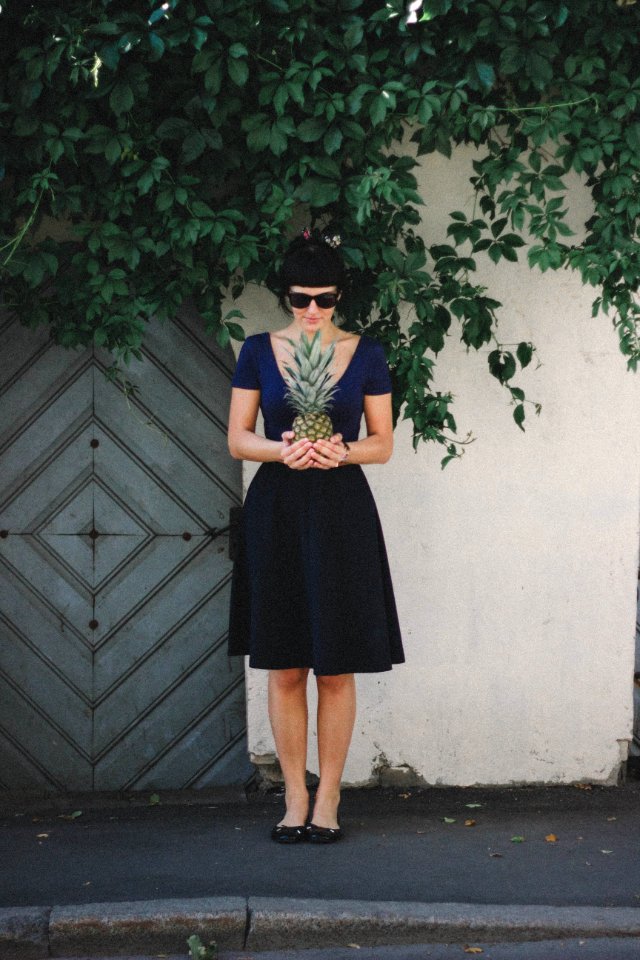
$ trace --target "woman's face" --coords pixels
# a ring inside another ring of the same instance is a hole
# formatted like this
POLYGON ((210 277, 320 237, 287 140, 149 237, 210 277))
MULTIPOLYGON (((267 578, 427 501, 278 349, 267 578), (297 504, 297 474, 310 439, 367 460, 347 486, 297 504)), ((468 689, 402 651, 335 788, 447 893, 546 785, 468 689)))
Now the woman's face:
POLYGON ((308 337, 312 337, 317 331, 325 328, 330 325, 336 308, 335 305, 329 306, 319 306, 315 298, 323 294, 331 294, 339 296, 336 286, 308 287, 294 285, 289 288, 289 294, 303 294, 312 298, 307 306, 296 306, 291 302, 294 321, 308 337))

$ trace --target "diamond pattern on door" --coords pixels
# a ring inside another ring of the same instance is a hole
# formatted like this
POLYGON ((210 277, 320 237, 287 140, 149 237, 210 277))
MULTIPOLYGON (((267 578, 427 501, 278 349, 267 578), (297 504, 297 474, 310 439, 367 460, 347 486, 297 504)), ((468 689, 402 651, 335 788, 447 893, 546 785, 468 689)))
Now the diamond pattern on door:
POLYGON ((226 417, 233 359, 206 336, 196 315, 187 308, 174 323, 150 323, 141 362, 133 362, 125 372, 133 390, 126 392, 104 377, 111 358, 102 350, 67 351, 50 343, 45 332, 28 331, 7 318, 0 326, 3 354, 0 384, 0 789, 99 790, 195 787, 244 781, 252 772, 247 758, 243 664, 225 654, 231 568, 227 534, 215 534, 229 525, 229 510, 241 502, 241 465, 229 457, 226 444, 226 417))

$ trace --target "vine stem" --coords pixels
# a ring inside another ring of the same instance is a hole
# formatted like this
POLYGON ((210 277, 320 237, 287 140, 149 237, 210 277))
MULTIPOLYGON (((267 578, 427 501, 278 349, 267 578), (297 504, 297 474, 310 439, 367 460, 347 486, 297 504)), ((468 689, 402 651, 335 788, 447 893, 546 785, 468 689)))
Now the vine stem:
POLYGON ((250 50, 251 55, 255 58, 273 67, 278 70, 281 74, 285 75, 285 68, 279 64, 265 57, 261 54, 255 51, 250 50))
POLYGON ((538 111, 544 111, 548 112, 555 109, 575 106, 588 101, 594 101, 597 106, 597 101, 594 95, 589 95, 581 99, 557 103, 544 104, 535 106, 515 107, 509 107, 505 106, 487 108, 498 111, 502 111, 517 114, 521 112, 538 111))
POLYGON ((41 188, 38 196, 31 212, 29 216, 21 228, 15 236, 0 248, 0 253, 9 248, 9 252, 6 257, 2 262, 2 266, 6 267, 12 258, 27 233, 30 229, 34 221, 44 193, 44 188, 41 188))
POLYGON ((447 436, 443 431, 442 435, 445 441, 458 445, 464 446, 474 442, 477 438, 473 436, 470 431, 464 439, 460 439, 456 437, 451 437, 447 436))

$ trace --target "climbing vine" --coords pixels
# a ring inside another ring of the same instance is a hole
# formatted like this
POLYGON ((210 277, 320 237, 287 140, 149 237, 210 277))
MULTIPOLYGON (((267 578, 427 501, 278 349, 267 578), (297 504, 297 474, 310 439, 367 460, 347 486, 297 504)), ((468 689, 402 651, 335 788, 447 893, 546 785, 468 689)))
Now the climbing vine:
POLYGON ((243 337, 240 312, 232 304, 248 283, 272 284, 284 239, 301 219, 340 234, 353 279, 343 323, 382 339, 394 374, 394 414, 412 419, 415 441, 434 440, 446 447, 443 464, 461 452, 450 395, 433 389, 434 361, 454 333, 469 347, 487 349, 489 372, 505 386, 520 429, 532 404, 516 383, 518 371, 531 362, 535 344, 504 345, 498 335, 499 302, 473 278, 479 257, 512 261, 525 254, 531 267, 544 271, 569 267, 594 289, 593 313, 609 315, 630 369, 640 359, 638 218, 640 214, 640 75, 637 69, 640 11, 633 0, 429 0, 408 3, 398 0, 170 0, 7 2, 0 7, 0 274, 4 304, 29 326, 48 324, 55 341, 69 347, 94 343, 110 350, 117 366, 139 356, 150 317, 172 318, 188 296, 221 346, 243 337), (438 151, 446 156, 461 142, 479 146, 472 182, 477 197, 474 214, 452 211, 444 242, 427 246, 420 228, 425 209, 414 173, 420 155, 438 151), (580 174, 591 193, 594 209, 579 239, 567 225, 569 172, 580 174))

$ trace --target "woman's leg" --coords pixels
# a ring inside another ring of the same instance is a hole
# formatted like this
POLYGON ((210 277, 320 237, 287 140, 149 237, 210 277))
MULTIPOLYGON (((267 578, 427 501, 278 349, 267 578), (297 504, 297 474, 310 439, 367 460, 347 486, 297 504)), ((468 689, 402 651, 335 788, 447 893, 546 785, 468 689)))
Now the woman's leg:
POLYGON ((280 823, 286 826, 301 826, 307 821, 309 800, 306 782, 307 732, 308 721, 307 700, 307 686, 308 668, 293 668, 269 671, 268 688, 269 715, 279 760, 285 782, 286 813, 280 823))
POLYGON ((353 673, 333 676, 317 676, 318 696, 318 713, 317 724, 319 767, 320 778, 316 794, 312 821, 316 826, 334 828, 338 826, 337 813, 340 800, 340 785, 355 722, 356 704, 355 679, 353 673))

